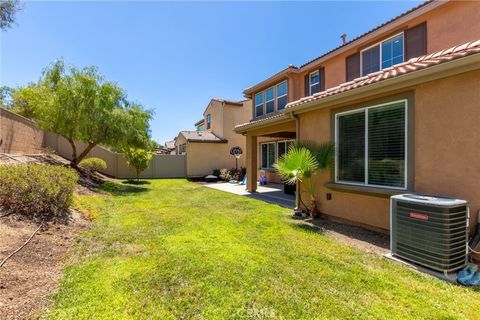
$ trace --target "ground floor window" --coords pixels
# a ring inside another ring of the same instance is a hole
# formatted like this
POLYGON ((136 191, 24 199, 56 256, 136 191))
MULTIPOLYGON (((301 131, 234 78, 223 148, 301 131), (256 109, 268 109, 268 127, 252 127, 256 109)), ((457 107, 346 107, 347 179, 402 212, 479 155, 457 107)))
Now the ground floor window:
POLYGON ((273 169, 273 164, 282 156, 287 152, 289 147, 293 144, 294 140, 288 140, 286 141, 282 141, 263 143, 262 142, 260 150, 261 154, 261 169, 273 169))
POLYGON ((350 111, 336 114, 336 121, 335 125, 336 133, 335 143, 336 147, 336 159, 335 164, 336 182, 361 185, 376 186, 406 189, 407 165, 406 167, 407 101, 402 100, 391 103, 357 109, 350 111))

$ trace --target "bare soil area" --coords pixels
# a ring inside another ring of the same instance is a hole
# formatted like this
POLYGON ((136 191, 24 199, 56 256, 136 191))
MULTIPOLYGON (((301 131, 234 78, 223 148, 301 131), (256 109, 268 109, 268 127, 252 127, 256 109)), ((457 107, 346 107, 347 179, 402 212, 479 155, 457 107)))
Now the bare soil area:
MULTIPOLYGON (((42 228, 25 247, 10 259, 0 269, 0 319, 5 320, 35 318, 40 311, 48 307, 50 294, 54 291, 61 277, 63 268, 66 262, 65 258, 68 250, 73 245, 76 234, 89 227, 89 222, 82 217, 80 213, 74 211, 70 220, 64 224, 49 224, 42 228)), ((12 252, 23 244, 38 227, 35 223, 20 220, 12 216, 0 218, 0 260, 2 260, 12 252)))
POLYGON ((315 219, 311 219, 301 220, 300 223, 318 232, 323 233, 335 239, 340 242, 356 248, 362 251, 376 254, 383 255, 389 252, 390 239, 388 234, 378 232, 366 229, 362 227, 351 225, 322 218, 315 219))

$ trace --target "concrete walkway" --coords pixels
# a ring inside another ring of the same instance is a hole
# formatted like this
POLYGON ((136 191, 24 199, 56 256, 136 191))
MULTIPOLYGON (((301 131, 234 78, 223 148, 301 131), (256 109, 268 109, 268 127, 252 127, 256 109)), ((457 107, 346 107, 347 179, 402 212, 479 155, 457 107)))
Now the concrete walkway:
POLYGON ((257 192, 253 193, 248 192, 245 185, 241 185, 232 183, 227 183, 224 182, 220 183, 204 183, 204 186, 215 189, 232 193, 243 196, 249 197, 285 207, 288 208, 295 208, 295 196, 291 195, 285 194, 283 190, 283 185, 279 184, 270 184, 263 186, 257 186, 257 192))

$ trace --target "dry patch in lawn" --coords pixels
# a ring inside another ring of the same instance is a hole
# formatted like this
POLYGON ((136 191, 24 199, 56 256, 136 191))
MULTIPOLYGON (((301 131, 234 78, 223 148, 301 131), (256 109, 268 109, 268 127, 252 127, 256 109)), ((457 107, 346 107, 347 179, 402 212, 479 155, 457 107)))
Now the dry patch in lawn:
MULTIPOLYGON (((20 251, 5 263, 0 269, 0 319, 6 320, 13 319, 21 319, 34 317, 40 311, 48 307, 49 296, 55 289, 62 274, 62 270, 66 262, 65 255, 74 242, 75 235, 88 227, 89 223, 77 212, 73 212, 72 217, 67 224, 50 224, 45 228, 40 229, 31 241, 20 251)), ((33 223, 19 220, 13 217, 0 218, 0 260, 2 260, 25 242, 38 226, 33 223)))

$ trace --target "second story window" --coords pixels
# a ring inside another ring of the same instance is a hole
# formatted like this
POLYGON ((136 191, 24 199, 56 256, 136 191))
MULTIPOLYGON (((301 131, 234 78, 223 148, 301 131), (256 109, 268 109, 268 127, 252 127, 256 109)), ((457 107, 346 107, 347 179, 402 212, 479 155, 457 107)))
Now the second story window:
POLYGON ((209 113, 206 117, 206 129, 210 129, 211 127, 211 116, 209 113))
POLYGON ((275 111, 275 91, 274 87, 270 87, 272 88, 268 88, 265 92, 265 96, 266 112, 267 114, 275 111))
POLYGON ((261 92, 259 92, 254 95, 255 111, 255 117, 259 117, 273 112, 283 110, 288 102, 288 85, 286 80, 261 92))
POLYGON ((320 91, 320 74, 318 70, 309 74, 309 95, 312 95, 320 91))
POLYGON ((263 92, 262 92, 255 94, 255 116, 258 117, 263 115, 263 92))
POLYGON ((381 53, 382 51, 382 69, 387 68, 393 65, 404 62, 403 33, 399 35, 394 37, 386 41, 382 42, 381 53))
POLYGON ((365 50, 361 53, 362 67, 362 76, 369 74, 380 70, 380 47, 381 46, 377 45, 373 47, 365 50))
POLYGON ((361 52, 361 74, 362 76, 387 68, 404 61, 404 35, 402 33, 379 43, 362 51, 361 52))
POLYGON ((284 81, 276 86, 277 106, 277 111, 284 109, 287 103, 287 81, 284 81))

